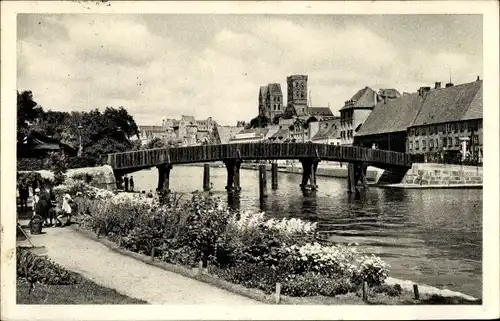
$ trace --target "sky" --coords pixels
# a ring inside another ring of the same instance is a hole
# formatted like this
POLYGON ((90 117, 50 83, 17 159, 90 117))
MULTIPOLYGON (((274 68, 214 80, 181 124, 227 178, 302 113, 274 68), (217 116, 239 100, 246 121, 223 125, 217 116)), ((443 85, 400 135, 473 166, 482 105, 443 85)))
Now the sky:
POLYGON ((434 86, 434 82, 448 83, 450 76, 454 84, 470 82, 483 75, 483 37, 482 16, 475 15, 306 15, 116 14, 18 14, 17 19, 17 90, 32 90, 36 101, 46 109, 62 111, 77 111, 124 106, 140 125, 161 125, 161 118, 178 118, 182 115, 193 115, 197 119, 212 117, 221 125, 235 125, 238 120, 249 120, 258 114, 258 87, 271 83, 280 83, 285 101, 287 96, 286 77, 295 74, 308 75, 308 88, 312 106, 329 106, 334 114, 360 89, 367 86, 373 89, 394 88, 401 92, 415 92, 421 86, 434 86))

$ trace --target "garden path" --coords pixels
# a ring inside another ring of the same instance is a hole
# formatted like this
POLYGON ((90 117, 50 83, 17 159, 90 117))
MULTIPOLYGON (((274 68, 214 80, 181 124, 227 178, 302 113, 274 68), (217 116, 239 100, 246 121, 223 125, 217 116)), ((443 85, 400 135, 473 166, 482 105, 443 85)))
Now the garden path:
POLYGON ((259 304, 259 302, 195 280, 179 275, 122 255, 113 251, 104 245, 88 238, 70 228, 47 228, 43 230, 45 234, 31 236, 33 243, 37 246, 45 246, 48 257, 68 269, 78 273, 100 285, 113 289, 125 295, 146 301, 152 304, 209 304, 236 305, 259 304))

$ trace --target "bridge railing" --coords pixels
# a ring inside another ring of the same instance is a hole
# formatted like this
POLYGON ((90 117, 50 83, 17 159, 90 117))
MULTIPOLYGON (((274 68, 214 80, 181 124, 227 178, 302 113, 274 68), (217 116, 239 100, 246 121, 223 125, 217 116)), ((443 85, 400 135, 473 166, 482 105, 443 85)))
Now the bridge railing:
POLYGON ((392 166, 411 166, 412 160, 410 155, 403 153, 349 146, 338 146, 326 144, 300 143, 242 143, 236 144, 205 145, 154 149, 108 154, 108 164, 117 169, 149 167, 167 163, 176 164, 217 161, 232 158, 238 158, 251 160, 266 159, 293 159, 313 157, 318 157, 325 160, 350 161, 357 161, 375 164, 382 164, 392 166))

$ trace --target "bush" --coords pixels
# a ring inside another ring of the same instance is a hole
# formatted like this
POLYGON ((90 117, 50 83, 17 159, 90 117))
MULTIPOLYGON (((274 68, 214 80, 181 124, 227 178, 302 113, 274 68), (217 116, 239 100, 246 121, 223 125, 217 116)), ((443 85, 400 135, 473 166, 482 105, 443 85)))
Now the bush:
POLYGON ((402 288, 399 284, 391 285, 393 286, 386 284, 382 284, 375 286, 373 289, 373 294, 384 293, 391 297, 393 297, 400 296, 402 292, 402 288))
POLYGON ((282 284, 282 292, 284 295, 301 297, 306 296, 314 296, 319 295, 333 297, 337 295, 342 295, 351 292, 355 292, 355 288, 348 279, 344 278, 337 279, 333 279, 317 273, 312 272, 308 272, 302 275, 292 275, 282 284))
POLYGON ((78 282, 78 279, 76 275, 64 269, 64 268, 45 257, 38 256, 32 253, 28 250, 17 246, 16 254, 17 260, 17 277, 25 278, 30 284, 40 283, 49 285, 54 284, 74 284, 78 282))
POLYGON ((196 266, 199 261, 210 261, 210 267, 221 277, 229 281, 273 293, 276 282, 282 282, 284 294, 296 296, 315 295, 333 296, 355 291, 365 281, 372 287, 382 285, 388 273, 388 266, 379 258, 358 253, 355 247, 335 245, 329 246, 309 242, 314 238, 316 223, 307 223, 297 219, 265 220, 263 213, 254 214, 231 212, 216 197, 195 192, 189 200, 181 201, 176 195, 168 194, 153 198, 145 198, 140 195, 123 193, 117 195, 91 187, 82 182, 59 188, 82 195, 75 198, 78 208, 81 226, 96 231, 114 241, 121 239, 122 246, 135 252, 150 255, 153 247, 157 257, 169 263, 196 266))

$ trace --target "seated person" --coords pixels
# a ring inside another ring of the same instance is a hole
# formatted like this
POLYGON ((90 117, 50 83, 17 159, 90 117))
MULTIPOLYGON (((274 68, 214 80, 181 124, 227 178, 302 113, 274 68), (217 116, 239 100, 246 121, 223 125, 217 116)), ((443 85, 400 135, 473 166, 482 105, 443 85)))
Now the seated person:
POLYGON ((71 204, 73 202, 70 195, 66 193, 63 197, 63 202, 61 207, 58 212, 56 219, 56 226, 59 226, 63 227, 69 225, 71 222, 72 209, 71 204))

